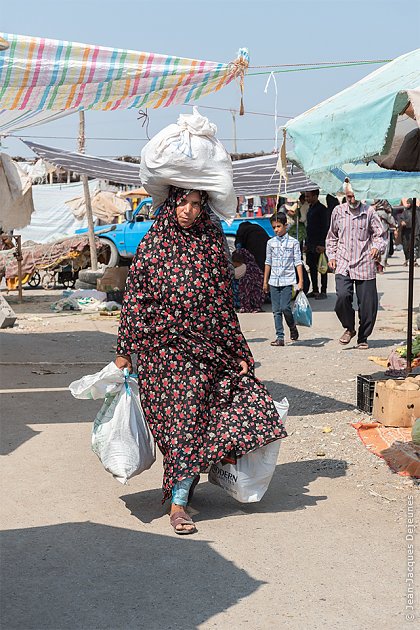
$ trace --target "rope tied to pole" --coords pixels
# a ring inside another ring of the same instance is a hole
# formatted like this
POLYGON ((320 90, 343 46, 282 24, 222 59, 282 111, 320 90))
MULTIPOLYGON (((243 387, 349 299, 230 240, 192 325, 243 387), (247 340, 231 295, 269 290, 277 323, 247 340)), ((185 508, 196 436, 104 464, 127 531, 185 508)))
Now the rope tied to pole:
POLYGON ((237 59, 229 64, 229 70, 233 77, 238 80, 241 96, 239 114, 241 116, 243 116, 245 112, 243 99, 244 93, 244 79, 245 73, 249 66, 249 61, 250 59, 248 50, 246 48, 242 48, 238 51, 238 55, 237 59))

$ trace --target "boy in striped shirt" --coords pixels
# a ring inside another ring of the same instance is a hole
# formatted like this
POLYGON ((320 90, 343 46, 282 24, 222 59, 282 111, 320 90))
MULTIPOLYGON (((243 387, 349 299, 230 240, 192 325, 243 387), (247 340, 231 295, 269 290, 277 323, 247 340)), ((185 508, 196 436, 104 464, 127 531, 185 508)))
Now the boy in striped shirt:
POLYGON ((291 341, 295 341, 300 337, 293 317, 291 303, 293 285, 296 283, 296 269, 298 276, 298 289, 303 290, 303 266, 300 247, 298 240, 290 236, 287 232, 287 218, 284 212, 277 212, 269 219, 276 235, 267 242, 263 289, 266 293, 270 292, 276 332, 276 338, 270 345, 275 346, 285 346, 284 337, 283 315, 290 330, 291 341))

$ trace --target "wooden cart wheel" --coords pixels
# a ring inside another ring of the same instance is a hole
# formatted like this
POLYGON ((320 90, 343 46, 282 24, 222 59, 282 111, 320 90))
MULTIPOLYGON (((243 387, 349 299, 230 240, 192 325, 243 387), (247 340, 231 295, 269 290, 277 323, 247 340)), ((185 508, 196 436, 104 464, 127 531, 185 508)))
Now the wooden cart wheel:
POLYGON ((31 287, 32 288, 37 288, 41 283, 41 276, 39 272, 38 271, 34 271, 31 276, 27 283, 27 285, 31 287))

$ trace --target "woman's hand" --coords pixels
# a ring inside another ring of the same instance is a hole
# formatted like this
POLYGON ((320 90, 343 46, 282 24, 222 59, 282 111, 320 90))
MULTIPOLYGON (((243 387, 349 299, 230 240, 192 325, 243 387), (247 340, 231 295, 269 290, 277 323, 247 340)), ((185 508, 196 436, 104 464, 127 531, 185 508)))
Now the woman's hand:
POLYGON ((121 356, 121 355, 116 357, 115 362, 116 366, 120 369, 123 370, 124 368, 128 368, 131 374, 132 370, 132 363, 130 357, 126 356, 121 356))
POLYGON ((241 359, 237 359, 238 364, 241 368, 241 370, 239 374, 240 376, 245 375, 247 374, 249 370, 248 365, 246 361, 241 359))

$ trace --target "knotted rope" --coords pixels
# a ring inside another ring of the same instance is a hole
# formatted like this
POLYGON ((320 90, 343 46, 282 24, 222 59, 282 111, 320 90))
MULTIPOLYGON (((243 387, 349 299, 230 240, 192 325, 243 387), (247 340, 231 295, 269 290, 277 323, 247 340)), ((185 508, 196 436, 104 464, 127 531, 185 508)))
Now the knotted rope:
POLYGON ((237 59, 229 64, 229 71, 233 76, 234 78, 238 80, 241 94, 241 99, 240 104, 239 115, 243 116, 245 112, 244 107, 243 97, 244 93, 244 79, 245 73, 249 66, 249 52, 245 47, 239 50, 237 59))

